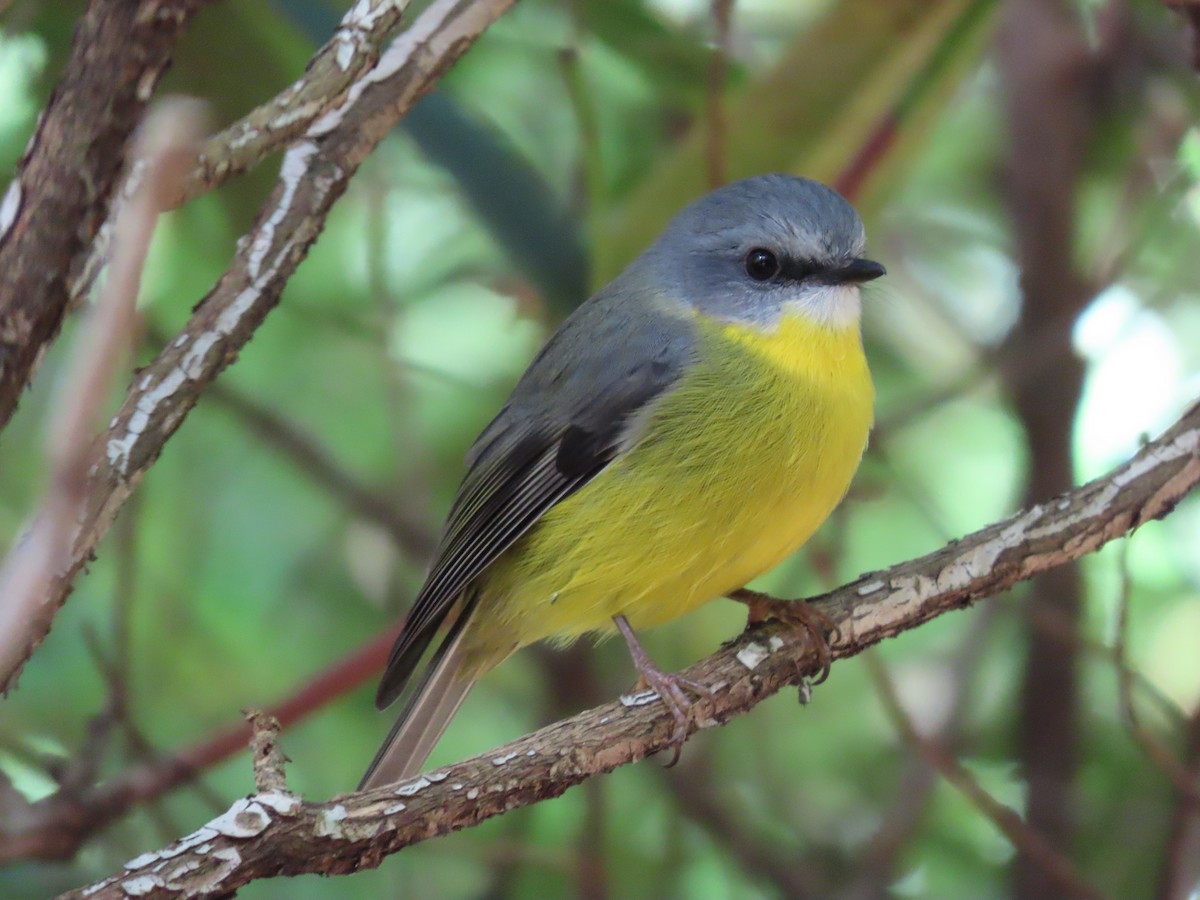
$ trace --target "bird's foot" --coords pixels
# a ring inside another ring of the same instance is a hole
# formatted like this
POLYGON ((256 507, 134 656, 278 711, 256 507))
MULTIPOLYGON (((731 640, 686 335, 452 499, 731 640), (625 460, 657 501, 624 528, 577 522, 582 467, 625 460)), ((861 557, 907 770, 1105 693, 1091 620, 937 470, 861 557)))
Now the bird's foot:
POLYGON ((688 691, 707 698, 713 694, 707 686, 683 676, 662 671, 643 648, 624 616, 618 615, 613 618, 627 644, 632 660, 639 674, 637 690, 653 690, 667 707, 675 723, 670 739, 673 756, 667 767, 673 767, 679 760, 682 747, 688 738, 692 703, 688 691))
POLYGON ((783 600, 741 587, 729 594, 729 598, 748 606, 747 627, 769 619, 774 619, 798 632, 815 647, 821 671, 814 683, 819 685, 828 677, 833 657, 830 642, 840 640, 840 630, 830 617, 808 602, 783 600))

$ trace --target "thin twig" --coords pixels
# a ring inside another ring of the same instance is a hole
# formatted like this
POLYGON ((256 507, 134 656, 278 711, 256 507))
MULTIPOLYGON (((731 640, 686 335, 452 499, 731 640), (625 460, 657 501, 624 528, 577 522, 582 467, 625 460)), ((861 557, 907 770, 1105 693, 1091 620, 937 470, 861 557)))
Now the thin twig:
POLYGON ((1148 759, 1170 780, 1179 794, 1191 798, 1191 803, 1200 803, 1200 773, 1189 771, 1188 767, 1178 759, 1174 752, 1146 728, 1139 715, 1133 695, 1133 680, 1127 656, 1128 623, 1131 580, 1128 563, 1128 540, 1120 549, 1116 635, 1114 641, 1114 660, 1118 683, 1118 699, 1122 718, 1129 732, 1148 759))
POLYGON ((300 471, 325 490, 357 516, 382 528, 409 559, 423 566, 431 558, 437 538, 430 528, 407 514, 406 510, 385 495, 362 484, 348 472, 311 436, 271 408, 249 397, 233 387, 217 381, 205 392, 208 399, 233 414, 249 432, 280 453, 300 471))
POLYGON ((982 814, 1000 830, 1015 848, 1038 865, 1057 888, 1056 896, 1096 900, 1105 896, 1083 880, 1068 860, 1060 854, 1037 832, 1030 828, 1016 811, 998 801, 982 787, 970 772, 947 753, 940 743, 921 734, 908 715, 883 664, 876 654, 866 654, 866 663, 888 715, 906 743, 917 748, 931 765, 982 814))
MULTIPOLYGON (((894 869, 897 858, 916 830, 936 782, 937 771, 921 754, 918 746, 898 781, 897 796, 863 854, 852 885, 843 896, 849 900, 882 897, 895 879, 894 869)), ((933 740, 953 753, 958 745, 969 710, 975 674, 985 659, 984 651, 993 634, 995 625, 1005 607, 998 603, 992 603, 980 610, 952 659, 946 663, 943 681, 951 692, 948 714, 933 740)))
POLYGON ((827 890, 818 874, 811 871, 804 858, 792 853, 782 853, 735 815, 728 799, 717 796, 713 790, 723 781, 713 769, 711 752, 692 753, 679 772, 664 771, 662 780, 670 787, 676 804, 687 819, 707 832, 716 846, 735 861, 746 875, 775 889, 778 895, 790 900, 826 896, 827 890))
POLYGON ((710 188, 714 189, 725 183, 727 176, 727 132, 724 109, 724 99, 729 61, 731 54, 731 23, 734 0, 711 0, 710 13, 715 31, 715 39, 706 79, 705 132, 705 150, 708 184, 710 188))
MULTIPOLYGON (((1155 895, 1160 900, 1186 900, 1195 896, 1195 892, 1200 883, 1200 806, 1192 793, 1181 793, 1177 797, 1161 868, 1158 888, 1155 895)), ((1200 705, 1197 706, 1187 724, 1187 742, 1186 757, 1192 772, 1200 779, 1200 705)))
MULTIPOLYGON (((24 808, 21 816, 0 817, 0 865, 22 859, 62 859, 71 857, 90 835, 138 806, 153 801, 174 788, 189 785, 211 804, 213 794, 198 778, 200 773, 245 750, 252 734, 249 725, 240 717, 194 744, 170 756, 158 753, 143 739, 140 751, 145 761, 96 786, 90 778, 75 792, 67 795, 61 791, 24 808)), ((395 628, 368 641, 319 673, 282 701, 270 707, 269 711, 285 727, 293 725, 379 674, 395 637, 395 628)))
POLYGON ((1047 607, 1028 609, 1029 621, 1048 636, 1061 643, 1078 649, 1090 655, 1104 660, 1118 672, 1120 677, 1128 678, 1132 686, 1148 701, 1154 704, 1158 712, 1174 726, 1185 727, 1187 718, 1178 705, 1141 671, 1130 667, 1127 663, 1117 659, 1113 647, 1072 627, 1059 611, 1047 607))
POLYGON ((284 768, 289 759, 279 746, 280 722, 276 717, 258 710, 248 709, 242 712, 252 730, 251 745, 255 787, 258 792, 288 792, 284 768))
POLYGON ((123 209, 117 224, 110 272, 69 369, 49 427, 48 447, 52 479, 29 532, 11 549, 0 573, 0 685, 6 685, 28 653, 28 648, 47 628, 58 606, 47 599, 60 572, 66 569, 86 500, 91 442, 103 404, 122 358, 129 350, 141 277, 152 236, 165 199, 181 176, 179 160, 185 158, 200 132, 200 119, 195 101, 173 101, 153 110, 140 136, 138 156, 146 161, 147 174, 143 186, 123 209))

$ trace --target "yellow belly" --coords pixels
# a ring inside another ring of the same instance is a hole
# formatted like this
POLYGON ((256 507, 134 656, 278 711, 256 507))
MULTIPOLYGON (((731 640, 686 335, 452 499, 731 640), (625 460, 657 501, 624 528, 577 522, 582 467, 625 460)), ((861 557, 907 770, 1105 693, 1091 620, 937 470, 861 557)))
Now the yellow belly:
POLYGON ((857 327, 834 331, 791 316, 771 335, 709 323, 701 327, 700 362, 652 413, 641 442, 610 465, 582 489, 547 512, 537 525, 490 567, 475 586, 481 596, 466 637, 468 665, 482 672, 519 647, 546 638, 569 640, 587 632, 612 629, 612 616, 623 613, 636 629, 666 622, 739 587, 778 564, 807 540, 843 497, 861 458, 872 419, 873 391, 857 327))

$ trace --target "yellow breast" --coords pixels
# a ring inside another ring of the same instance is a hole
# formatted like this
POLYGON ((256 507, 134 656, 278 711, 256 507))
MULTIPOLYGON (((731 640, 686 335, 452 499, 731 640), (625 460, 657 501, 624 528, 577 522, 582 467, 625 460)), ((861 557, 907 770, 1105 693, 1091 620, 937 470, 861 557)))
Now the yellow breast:
POLYGON ((779 563, 805 542, 844 496, 862 455, 872 419, 873 391, 857 327, 832 330, 798 316, 787 317, 770 333, 708 321, 701 322, 698 362, 652 412, 640 442, 569 499, 556 506, 490 569, 482 582, 476 657, 491 665, 519 646, 545 638, 569 639, 590 631, 610 629, 612 616, 623 612, 635 628, 665 622, 742 585, 779 563))

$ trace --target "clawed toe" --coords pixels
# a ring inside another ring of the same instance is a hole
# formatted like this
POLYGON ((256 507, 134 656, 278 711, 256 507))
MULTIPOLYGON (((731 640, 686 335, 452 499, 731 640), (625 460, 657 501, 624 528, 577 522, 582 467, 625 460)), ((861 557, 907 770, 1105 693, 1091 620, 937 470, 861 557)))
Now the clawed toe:
POLYGON ((663 672, 656 668, 649 672, 639 668, 640 676, 639 681, 655 692, 668 709, 674 720, 674 726, 669 741, 673 754, 667 768, 673 767, 680 759, 682 747, 688 738, 692 701, 687 694, 687 690, 694 690, 707 696, 712 694, 707 688, 689 679, 663 672))
POLYGON ((674 753, 666 768, 674 766, 680 759, 682 747, 689 735, 690 715, 693 703, 687 691, 709 698, 713 693, 706 685, 680 675, 663 672, 653 661, 641 646, 623 616, 615 616, 614 620, 628 644, 633 662, 639 674, 638 688, 653 690, 668 709, 674 721, 674 726, 668 743, 674 753))
POLYGON ((820 609, 806 602, 781 600, 744 588, 730 593, 729 598, 745 604, 748 608, 747 627, 768 619, 774 619, 799 632, 814 647, 820 667, 820 673, 814 681, 817 685, 827 680, 833 658, 830 644, 841 639, 840 629, 834 621, 820 609))

